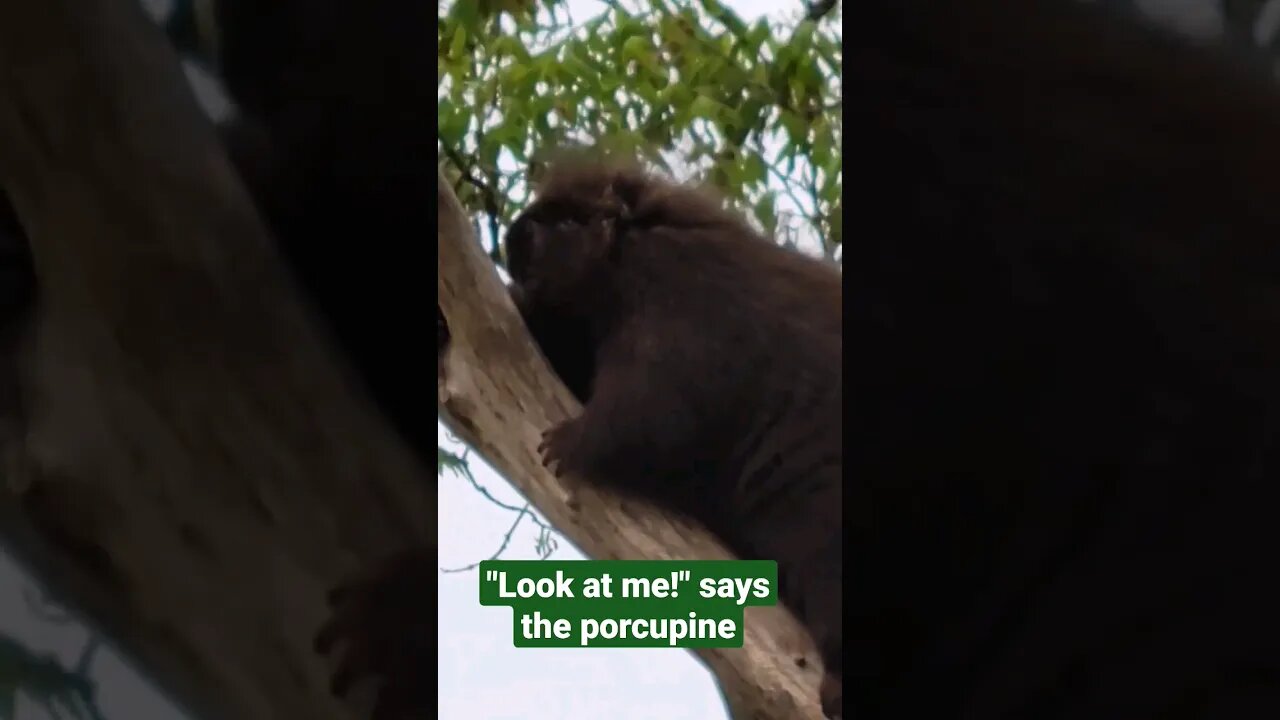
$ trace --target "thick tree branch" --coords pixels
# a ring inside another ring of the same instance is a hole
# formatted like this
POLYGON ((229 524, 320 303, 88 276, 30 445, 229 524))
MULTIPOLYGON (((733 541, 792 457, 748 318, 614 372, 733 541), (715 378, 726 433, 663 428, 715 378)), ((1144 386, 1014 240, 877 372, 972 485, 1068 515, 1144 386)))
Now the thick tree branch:
MULTIPOLYGON (((451 341, 440 368, 440 409, 447 426, 517 486, 528 500, 560 531, 591 557, 602 559, 713 559, 731 556, 703 530, 679 523, 647 506, 622 501, 578 483, 558 481, 543 469, 536 451, 541 431, 580 409, 535 348, 492 265, 475 239, 463 210, 442 174, 438 182, 439 305, 450 327, 451 341)), ((812 647, 790 615, 776 608, 749 608, 744 649, 698 651, 719 680, 735 720, 822 720, 817 704, 818 665, 812 647), (804 669, 795 661, 806 658, 804 669)))
POLYGON ((0 178, 30 238, 40 292, 38 311, 19 349, 17 378, 22 408, 0 407, 10 436, 0 437, 0 533, 65 601, 73 601, 198 717, 226 720, 335 719, 353 717, 326 694, 328 670, 310 648, 311 635, 325 616, 324 591, 344 573, 406 543, 434 543, 434 504, 425 470, 354 386, 309 317, 163 37, 135 3, 119 0, 44 0, 0 4, 0 178))

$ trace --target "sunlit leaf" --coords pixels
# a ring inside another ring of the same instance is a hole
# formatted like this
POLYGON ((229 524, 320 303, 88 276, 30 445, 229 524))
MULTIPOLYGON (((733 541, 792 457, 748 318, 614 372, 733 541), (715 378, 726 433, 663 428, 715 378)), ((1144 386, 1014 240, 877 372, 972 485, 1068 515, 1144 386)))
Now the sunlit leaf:
POLYGON ((460 26, 455 29, 449 47, 448 58, 455 59, 462 57, 466 51, 466 45, 467 35, 464 27, 460 26))

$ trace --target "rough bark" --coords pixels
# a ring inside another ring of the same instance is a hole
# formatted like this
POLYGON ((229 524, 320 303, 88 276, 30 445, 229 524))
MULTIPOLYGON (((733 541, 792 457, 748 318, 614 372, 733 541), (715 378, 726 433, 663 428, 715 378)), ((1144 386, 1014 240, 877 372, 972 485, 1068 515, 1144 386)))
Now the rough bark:
MULTIPOLYGON (((475 239, 467 219, 443 174, 438 177, 439 304, 452 335, 438 377, 441 415, 451 430, 512 482, 549 521, 588 555, 600 559, 717 559, 733 557, 703 529, 676 521, 651 507, 621 500, 571 480, 561 482, 543 469, 537 452, 541 431, 581 408, 551 371, 529 337, 494 268, 475 239)), ((812 645, 789 614, 778 608, 749 608, 743 649, 709 649, 696 651, 717 677, 734 720, 822 720, 817 702, 818 664, 812 645)))
POLYGON ((0 3, 0 178, 30 238, 40 291, 37 310, 2 381, 16 384, 21 407, 0 407, 0 529, 8 545, 64 599, 73 601, 197 717, 221 720, 335 719, 357 717, 326 694, 328 667, 310 650, 311 635, 326 613, 325 590, 343 575, 388 551, 413 543, 434 543, 434 504, 426 471, 374 410, 307 312, 158 29, 148 21, 138 3, 124 0, 41 0, 0 3))

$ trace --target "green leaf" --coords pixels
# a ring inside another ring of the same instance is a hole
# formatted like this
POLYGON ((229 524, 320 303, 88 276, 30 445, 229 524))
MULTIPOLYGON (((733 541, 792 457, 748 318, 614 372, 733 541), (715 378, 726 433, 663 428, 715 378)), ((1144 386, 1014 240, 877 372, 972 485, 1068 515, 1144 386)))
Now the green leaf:
POLYGON ((528 51, 518 37, 509 35, 502 35, 493 41, 490 47, 491 54, 496 58, 511 57, 520 62, 526 61, 529 57, 528 51))
POLYGON ((597 73, 575 53, 568 53, 565 58, 563 66, 566 71, 579 78, 595 76, 597 73))
POLYGON ((753 26, 744 39, 744 45, 753 49, 753 56, 758 57, 761 49, 767 39, 771 35, 771 30, 767 19, 761 18, 753 26))
POLYGON ((767 181, 768 173, 767 167, 763 159, 756 153, 749 153, 744 159, 744 181, 751 184, 762 184, 767 181))
POLYGON ((842 154, 838 153, 834 153, 826 159, 824 164, 821 165, 823 172, 833 177, 840 177, 842 169, 842 154))
POLYGON ((754 209, 756 217, 761 223, 767 233, 771 235, 776 233, 777 226, 776 201, 772 192, 765 192, 757 203, 754 209))
POLYGON ((448 56, 451 59, 460 59, 466 54, 466 44, 467 36, 465 28, 458 26, 454 33, 449 47, 448 56))
POLYGON ((438 133, 441 142, 451 149, 456 149, 460 148, 469 125, 470 119, 469 115, 458 110, 448 98, 438 100, 438 133))
POLYGON ((479 2, 454 2, 451 7, 447 21, 447 25, 465 27, 478 27, 481 21, 479 2))
POLYGON ((720 105, 710 98, 704 95, 699 95, 694 99, 690 109, 691 115, 696 118, 703 118, 713 120, 718 117, 720 110, 720 105))
POLYGON ((814 42, 814 37, 816 29, 816 23, 808 18, 800 22, 792 36, 791 46, 797 50, 799 55, 807 55, 814 42))
POLYGON ((621 55, 624 60, 641 60, 649 51, 649 45, 644 37, 637 35, 629 38, 622 44, 621 55))
POLYGON ((814 132, 814 141, 811 150, 811 154, 816 165, 825 168, 825 164, 829 162, 832 156, 833 151, 832 142, 832 135, 828 132, 814 132))
POLYGON ((784 108, 780 113, 780 122, 786 130, 790 140, 793 143, 801 143, 807 137, 807 127, 803 119, 795 113, 784 108))
POLYGON ((521 61, 510 66, 508 73, 508 78, 513 86, 519 85, 531 76, 532 72, 530 67, 521 61))

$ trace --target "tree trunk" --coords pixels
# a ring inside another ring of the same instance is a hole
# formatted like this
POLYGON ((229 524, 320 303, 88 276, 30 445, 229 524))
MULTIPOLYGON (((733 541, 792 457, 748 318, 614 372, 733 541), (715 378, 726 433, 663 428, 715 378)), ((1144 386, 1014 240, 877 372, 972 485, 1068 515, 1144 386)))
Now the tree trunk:
POLYGON ((137 3, 124 0, 39 0, 0 3, 0 178, 30 239, 39 287, 38 307, 1 382, 15 384, 21 407, 0 407, 0 531, 11 548, 63 598, 71 600, 197 717, 225 720, 336 720, 355 716, 326 693, 328 668, 311 650, 311 636, 326 614, 324 591, 344 574, 404 545, 434 542, 434 504, 427 472, 366 399, 309 316, 205 117, 199 112, 173 53, 137 3))
MULTIPOLYGON (((473 235, 464 212, 442 174, 438 177, 439 304, 450 330, 450 342, 439 370, 440 413, 451 430, 512 482, 549 521, 588 555, 598 559, 720 559, 733 557, 703 529, 678 522, 648 506, 627 502, 572 481, 562 482, 543 469, 537 452, 541 431, 581 409, 537 351, 493 267, 473 235)), ((734 720, 823 720, 817 701, 820 664, 811 643, 790 614, 778 608, 748 608, 743 649, 699 649, 697 653, 716 675, 734 720)))

